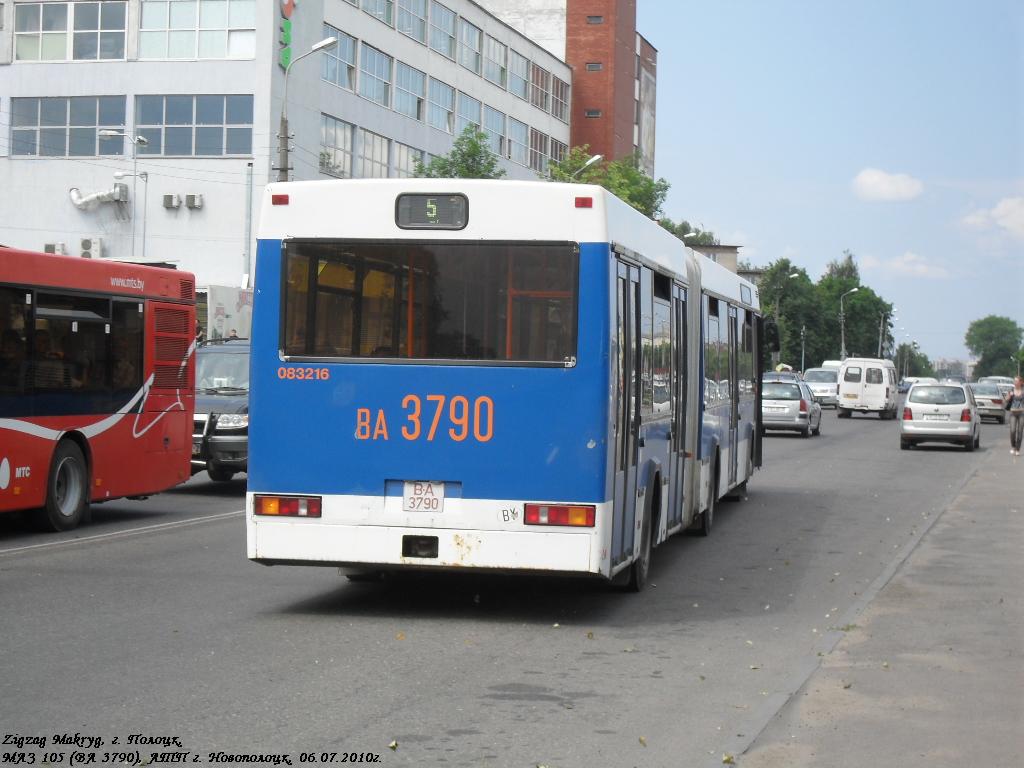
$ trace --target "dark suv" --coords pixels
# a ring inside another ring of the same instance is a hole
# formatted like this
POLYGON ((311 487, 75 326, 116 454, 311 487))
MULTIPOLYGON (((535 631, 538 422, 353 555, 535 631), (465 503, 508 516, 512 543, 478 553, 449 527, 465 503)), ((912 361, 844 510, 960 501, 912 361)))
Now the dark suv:
POLYGON ((245 472, 247 468, 249 370, 250 346, 247 339, 221 339, 203 343, 197 350, 195 407, 192 455, 192 474, 206 470, 213 481, 228 481, 238 472, 245 472))

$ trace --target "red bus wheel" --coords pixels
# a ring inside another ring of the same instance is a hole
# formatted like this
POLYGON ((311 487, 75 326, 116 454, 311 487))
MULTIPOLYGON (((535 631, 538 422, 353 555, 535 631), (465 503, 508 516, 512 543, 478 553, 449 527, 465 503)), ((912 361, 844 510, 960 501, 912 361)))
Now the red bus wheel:
POLYGON ((53 458, 47 484, 47 492, 45 506, 37 512, 37 521, 44 530, 63 531, 75 528, 81 521, 87 508, 89 483, 87 466, 81 449, 71 440, 63 440, 58 445, 53 458))

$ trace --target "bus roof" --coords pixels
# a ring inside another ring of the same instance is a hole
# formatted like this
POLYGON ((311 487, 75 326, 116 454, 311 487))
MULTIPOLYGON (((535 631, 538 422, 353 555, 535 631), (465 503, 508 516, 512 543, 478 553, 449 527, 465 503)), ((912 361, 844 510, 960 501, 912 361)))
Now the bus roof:
POLYGON ((159 267, 40 253, 0 246, 0 282, 44 288, 48 287, 79 290, 146 298, 160 298, 175 301, 193 302, 195 298, 195 279, 192 273, 159 267))
POLYGON ((349 179, 274 183, 267 185, 262 203, 258 235, 260 239, 312 238, 366 240, 464 240, 610 243, 629 254, 688 283, 695 268, 702 270, 704 288, 743 304, 757 308, 757 287, 714 262, 690 250, 678 238, 600 186, 539 181, 448 179, 349 179), (469 215, 464 229, 402 229, 396 222, 396 200, 401 193, 448 195, 461 193, 467 197, 469 215))

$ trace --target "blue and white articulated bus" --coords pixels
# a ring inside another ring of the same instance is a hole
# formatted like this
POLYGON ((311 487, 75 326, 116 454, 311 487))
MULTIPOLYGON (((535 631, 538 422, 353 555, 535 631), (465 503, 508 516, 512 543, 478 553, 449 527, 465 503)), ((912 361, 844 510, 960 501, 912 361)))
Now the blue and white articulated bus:
POLYGON ((640 589, 646 580, 653 547, 686 528, 709 534, 717 499, 743 490, 760 460, 760 319, 756 287, 695 252, 655 223, 598 186, 537 182, 417 179, 292 182, 268 185, 260 217, 252 339, 247 517, 247 557, 262 564, 334 565, 359 576, 401 568, 470 569, 591 575, 640 589))

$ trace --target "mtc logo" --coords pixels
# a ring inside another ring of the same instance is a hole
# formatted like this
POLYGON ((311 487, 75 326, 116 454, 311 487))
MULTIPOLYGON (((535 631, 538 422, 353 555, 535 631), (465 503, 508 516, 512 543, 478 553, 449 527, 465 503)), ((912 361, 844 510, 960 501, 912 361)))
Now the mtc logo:
MULTIPOLYGON (((0 490, 5 490, 9 487, 12 476, 12 468, 8 459, 5 457, 0 460, 0 490)), ((27 466, 13 467, 13 478, 18 479, 30 478, 31 474, 31 467, 27 466)))
POLYGON ((280 28, 281 32, 280 43, 282 47, 279 54, 279 65, 286 71, 292 59, 292 16, 294 12, 297 0, 280 0, 280 5, 282 20, 280 28))

